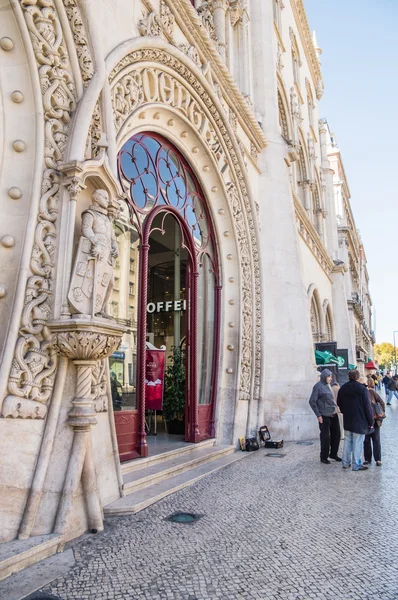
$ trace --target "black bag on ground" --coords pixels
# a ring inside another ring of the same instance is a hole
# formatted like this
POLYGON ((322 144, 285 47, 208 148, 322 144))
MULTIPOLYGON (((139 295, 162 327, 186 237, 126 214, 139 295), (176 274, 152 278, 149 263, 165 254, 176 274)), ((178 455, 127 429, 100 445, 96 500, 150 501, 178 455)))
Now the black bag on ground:
POLYGON ((256 438, 254 437, 249 437, 251 438, 246 438, 246 451, 249 452, 259 450, 259 444, 256 438))
POLYGON ((259 432, 260 441, 264 446, 266 448, 279 448, 283 447, 284 441, 283 443, 283 439, 279 440, 273 440, 271 439, 271 435, 269 431, 267 426, 264 426, 260 427, 259 432))

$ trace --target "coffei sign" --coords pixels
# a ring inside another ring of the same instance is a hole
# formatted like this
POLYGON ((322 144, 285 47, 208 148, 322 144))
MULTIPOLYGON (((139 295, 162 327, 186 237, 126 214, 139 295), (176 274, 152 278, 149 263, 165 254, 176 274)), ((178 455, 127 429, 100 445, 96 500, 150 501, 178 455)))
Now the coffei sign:
POLYGON ((176 311, 186 310, 186 300, 176 300, 174 301, 169 301, 153 303, 153 302, 148 303, 147 308, 147 313, 171 312, 176 311))

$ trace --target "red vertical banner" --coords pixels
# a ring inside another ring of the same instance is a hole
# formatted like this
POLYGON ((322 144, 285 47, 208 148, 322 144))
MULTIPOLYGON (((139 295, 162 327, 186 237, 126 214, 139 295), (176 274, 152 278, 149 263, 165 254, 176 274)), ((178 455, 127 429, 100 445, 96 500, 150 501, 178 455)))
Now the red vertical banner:
POLYGON ((145 408, 148 410, 162 410, 163 393, 164 385, 165 357, 165 350, 157 350, 146 349, 146 365, 145 388, 145 408))

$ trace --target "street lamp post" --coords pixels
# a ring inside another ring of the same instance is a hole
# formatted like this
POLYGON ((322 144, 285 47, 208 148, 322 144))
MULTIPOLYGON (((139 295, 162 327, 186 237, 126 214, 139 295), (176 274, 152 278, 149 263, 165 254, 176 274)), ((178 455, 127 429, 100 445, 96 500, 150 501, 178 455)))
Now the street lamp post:
POLYGON ((397 375, 397 358, 396 349, 395 334, 398 333, 398 330, 394 330, 396 331, 393 331, 393 335, 394 349, 394 361, 395 371, 395 375, 397 375))

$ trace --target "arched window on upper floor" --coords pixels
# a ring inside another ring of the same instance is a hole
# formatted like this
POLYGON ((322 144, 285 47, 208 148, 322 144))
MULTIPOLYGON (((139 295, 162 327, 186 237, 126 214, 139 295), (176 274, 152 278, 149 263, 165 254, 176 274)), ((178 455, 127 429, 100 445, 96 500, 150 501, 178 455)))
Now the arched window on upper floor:
POLYGON ((319 308, 316 297, 315 298, 315 292, 312 296, 311 301, 310 315, 311 323, 311 327, 313 339, 313 342, 316 343, 321 341, 321 324, 319 308))
POLYGON ((314 107, 315 109, 313 95, 312 93, 310 84, 308 80, 306 79, 307 102, 307 104, 309 124, 314 130, 314 107))
POLYGON ((282 0, 273 0, 273 15, 274 21, 278 29, 280 34, 282 34, 282 28, 281 11, 283 7, 284 9, 284 5, 282 0))
POLYGON ((299 199, 301 203, 308 212, 309 206, 309 195, 310 193, 308 181, 307 167, 302 143, 300 141, 299 146, 299 156, 298 161, 295 162, 296 176, 296 192, 299 199))
POLYGON ((333 341, 333 326, 331 313, 330 309, 330 305, 328 305, 326 309, 325 320, 325 333, 326 339, 323 341, 333 341))
POLYGON ((290 29, 291 49, 292 58, 292 62, 293 78, 296 85, 300 91, 300 68, 302 65, 300 54, 297 42, 296 37, 291 27, 290 29))
POLYGON ((289 130, 287 117, 287 113, 283 99, 281 93, 278 88, 278 102, 279 118, 279 122, 281 133, 281 135, 286 139, 284 140, 289 141, 289 130))

